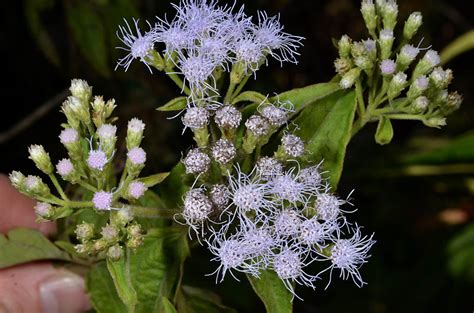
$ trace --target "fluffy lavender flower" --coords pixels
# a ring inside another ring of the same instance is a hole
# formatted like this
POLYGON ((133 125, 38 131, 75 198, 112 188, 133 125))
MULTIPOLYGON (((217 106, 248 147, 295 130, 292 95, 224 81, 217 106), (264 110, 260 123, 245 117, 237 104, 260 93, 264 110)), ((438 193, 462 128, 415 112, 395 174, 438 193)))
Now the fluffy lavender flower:
POLYGON ((296 36, 283 32, 284 27, 280 23, 279 16, 268 17, 267 13, 262 11, 258 13, 258 23, 253 32, 256 41, 273 57, 281 63, 286 62, 297 63, 297 58, 300 54, 296 50, 302 46, 301 41, 305 38, 296 36))
POLYGON ((270 182, 271 190, 272 194, 274 194, 277 200, 282 202, 287 201, 295 205, 298 202, 306 202, 307 194, 312 189, 308 188, 293 175, 293 169, 285 173, 275 176, 270 182))
POLYGON ((299 228, 302 221, 298 213, 294 210, 288 210, 284 209, 275 216, 274 221, 274 228, 277 235, 281 237, 286 237, 293 236, 298 234, 299 228))
POLYGON ((219 139, 212 148, 212 155, 215 160, 219 163, 223 165, 227 164, 233 160, 237 152, 235 147, 231 141, 224 139, 219 139))
POLYGON ((283 148, 286 154, 291 157, 299 157, 303 155, 305 149, 303 141, 299 137, 292 134, 285 134, 282 139, 282 142, 283 148))
POLYGON ((330 270, 330 279, 326 287, 330 286, 333 269, 340 269, 340 277, 344 279, 351 277, 354 282, 358 287, 362 287, 365 283, 362 279, 359 270, 360 266, 365 263, 370 256, 368 253, 370 249, 375 242, 373 239, 373 233, 370 237, 366 236, 362 237, 360 229, 356 224, 355 234, 349 239, 337 239, 330 251, 331 255, 327 258, 332 262, 331 266, 321 272, 320 274, 325 271, 330 270))
POLYGON ((333 195, 327 193, 323 193, 319 195, 316 200, 315 204, 317 212, 319 218, 325 221, 333 221, 337 219, 341 212, 340 207, 346 201, 341 200, 337 197, 333 195))
POLYGON ((139 181, 134 181, 130 183, 128 187, 128 195, 134 199, 138 199, 142 196, 143 196, 147 188, 145 184, 139 181))
POLYGON ((126 26, 119 26, 119 31, 117 31, 117 37, 121 40, 125 47, 119 47, 117 48, 129 52, 126 56, 120 59, 117 64, 115 70, 120 66, 124 67, 126 72, 134 59, 138 59, 146 65, 151 73, 151 69, 146 59, 149 55, 150 50, 152 50, 157 39, 157 35, 155 31, 150 26, 150 30, 142 35, 142 33, 138 25, 138 19, 133 19, 136 35, 127 21, 125 21, 126 26))
POLYGON ((61 160, 60 160, 56 166, 57 173, 63 177, 66 177, 70 175, 74 172, 74 167, 70 159, 66 158, 65 158, 61 160))
POLYGON ((305 187, 310 189, 317 193, 323 186, 323 179, 320 172, 320 165, 316 165, 314 166, 306 167, 299 172, 297 176, 297 180, 305 185, 305 187))
POLYGON ((261 157, 257 162, 256 167, 256 171, 259 176, 263 179, 268 180, 272 178, 282 174, 283 172, 283 166, 279 161, 274 158, 270 157, 261 157))
POLYGON ((181 71, 185 78, 185 82, 187 82, 192 92, 200 91, 206 94, 210 91, 215 90, 215 81, 212 80, 213 79, 212 74, 216 66, 214 62, 206 56, 201 54, 193 54, 186 57, 181 57, 178 63, 178 67, 181 71), (208 79, 210 77, 212 81, 209 84, 208 79))
POLYGON ((99 149, 97 150, 90 150, 89 155, 87 159, 87 163, 90 168, 96 170, 102 171, 105 166, 108 162, 109 161, 105 152, 99 149))
POLYGON ((143 165, 146 161, 146 153, 143 149, 139 147, 135 147, 128 151, 127 156, 130 161, 133 165, 143 165))
POLYGON ((192 129, 200 129, 206 127, 206 126, 209 122, 209 113, 207 109, 203 107, 191 107, 186 110, 186 111, 182 119, 183 124, 187 127, 191 128, 192 129))
POLYGON ((184 159, 183 162, 185 166, 186 172, 188 174, 200 174, 205 172, 209 169, 211 160, 207 154, 203 152, 198 147, 189 151, 187 155, 184 159))
POLYGON ((92 200, 94 207, 98 210, 110 210, 111 208, 113 198, 113 194, 111 192, 107 192, 102 190, 95 193, 92 200))
POLYGON ((263 47, 261 43, 257 42, 254 38, 242 38, 234 43, 233 50, 235 54, 236 61, 243 63, 248 73, 249 71, 254 73, 258 70, 260 61, 264 59, 263 47))
POLYGON ((263 263, 262 266, 267 267, 270 260, 270 257, 272 250, 276 245, 277 243, 273 235, 270 227, 266 226, 262 226, 258 227, 253 224, 248 223, 243 231, 242 236, 242 240, 246 245, 251 255, 261 258, 263 263))
POLYGON ((396 64, 393 60, 389 59, 388 59, 381 61, 380 68, 381 72, 383 76, 391 75, 395 72, 396 68, 396 64))
POLYGON ((170 23, 164 20, 160 20, 155 26, 157 40, 164 43, 166 47, 164 51, 166 57, 171 57, 172 54, 175 53, 182 55, 181 50, 186 48, 192 44, 193 38, 183 27, 180 23, 170 23))
POLYGON ((322 223, 315 217, 308 219, 304 220, 300 225, 299 229, 298 238, 302 244, 310 246, 316 245, 317 249, 324 247, 323 242, 330 238, 332 232, 337 227, 337 224, 330 222, 326 223, 322 223))
POLYGON ((217 125, 222 128, 225 129, 236 129, 240 124, 242 117, 242 115, 240 111, 233 106, 227 105, 220 108, 216 111, 214 119, 217 125))
POLYGON ((76 142, 79 140, 79 136, 78 131, 72 128, 67 128, 63 130, 62 130, 59 136, 60 140, 61 143, 65 145, 66 144, 68 144, 76 142))

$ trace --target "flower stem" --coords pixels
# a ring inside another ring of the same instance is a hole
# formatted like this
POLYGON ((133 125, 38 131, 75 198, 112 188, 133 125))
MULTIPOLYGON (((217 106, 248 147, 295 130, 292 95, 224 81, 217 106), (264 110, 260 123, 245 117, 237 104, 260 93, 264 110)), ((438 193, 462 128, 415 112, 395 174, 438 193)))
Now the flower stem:
POLYGON ((245 86, 251 75, 247 75, 239 84, 235 90, 232 95, 231 100, 238 96, 242 90, 244 86, 245 86))
POLYGON ((186 86, 185 85, 183 81, 176 73, 170 72, 167 71, 166 73, 171 80, 187 95, 191 95, 191 93, 190 89, 186 86))
POLYGON ((229 85, 229 86, 224 99, 224 104, 229 104, 231 102, 233 93, 236 87, 236 84, 232 82, 229 85))
POLYGON ((136 206, 131 205, 133 206, 129 206, 132 211, 134 216, 148 218, 173 218, 173 216, 179 212, 178 210, 166 209, 162 209, 150 207, 136 206))
POLYGON ((67 201, 69 200, 54 174, 50 174, 49 176, 53 184, 63 200, 67 201))

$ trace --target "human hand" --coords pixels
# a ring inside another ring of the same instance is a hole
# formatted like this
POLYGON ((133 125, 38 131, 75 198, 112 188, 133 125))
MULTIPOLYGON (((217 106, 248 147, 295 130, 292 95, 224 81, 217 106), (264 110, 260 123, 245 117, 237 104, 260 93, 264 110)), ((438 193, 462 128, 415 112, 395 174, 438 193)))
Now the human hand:
MULTIPOLYGON (((22 312, 35 313, 74 313, 83 312, 91 308, 85 290, 84 280, 79 276, 62 268, 54 267, 48 262, 36 262, 0 270, 0 313, 18 313, 22 312)), ((25 227, 39 230, 46 235, 52 235, 56 230, 56 225, 50 222, 40 223, 35 222, 36 217, 33 209, 34 201, 20 194, 13 188, 5 175, 0 174, 0 233, 5 233, 16 227, 25 227)))

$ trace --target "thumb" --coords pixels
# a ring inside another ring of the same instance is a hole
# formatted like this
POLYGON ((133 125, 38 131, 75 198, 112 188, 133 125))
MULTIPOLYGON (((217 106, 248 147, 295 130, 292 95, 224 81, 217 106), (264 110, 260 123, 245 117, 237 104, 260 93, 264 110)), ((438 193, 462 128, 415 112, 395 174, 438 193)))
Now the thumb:
POLYGON ((0 313, 15 313, 19 312, 42 313, 75 313, 84 312, 90 308, 89 300, 85 293, 85 289, 84 280, 79 276, 65 269, 55 268, 50 263, 33 263, 0 270, 0 313))

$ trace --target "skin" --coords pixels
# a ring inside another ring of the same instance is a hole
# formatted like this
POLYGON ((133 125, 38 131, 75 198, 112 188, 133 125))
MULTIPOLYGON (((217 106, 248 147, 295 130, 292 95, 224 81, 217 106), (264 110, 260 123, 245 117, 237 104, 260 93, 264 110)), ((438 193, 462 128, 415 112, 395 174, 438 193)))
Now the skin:
MULTIPOLYGON (((62 268, 55 267, 49 262, 36 262, 0 270, 0 313, 44 313, 63 312, 68 313, 83 312, 90 308, 88 298, 85 293, 82 278, 62 268), (44 290, 46 285, 51 286, 49 290, 54 289, 61 301, 53 304, 53 306, 45 304, 44 290), (74 288, 68 288, 67 284, 71 285, 72 280, 74 288)), ((24 227, 38 230, 47 235, 53 235, 56 230, 56 225, 50 222, 44 223, 37 223, 33 207, 35 202, 15 190, 11 185, 7 176, 0 174, 0 233, 4 234, 15 227, 24 227)))

